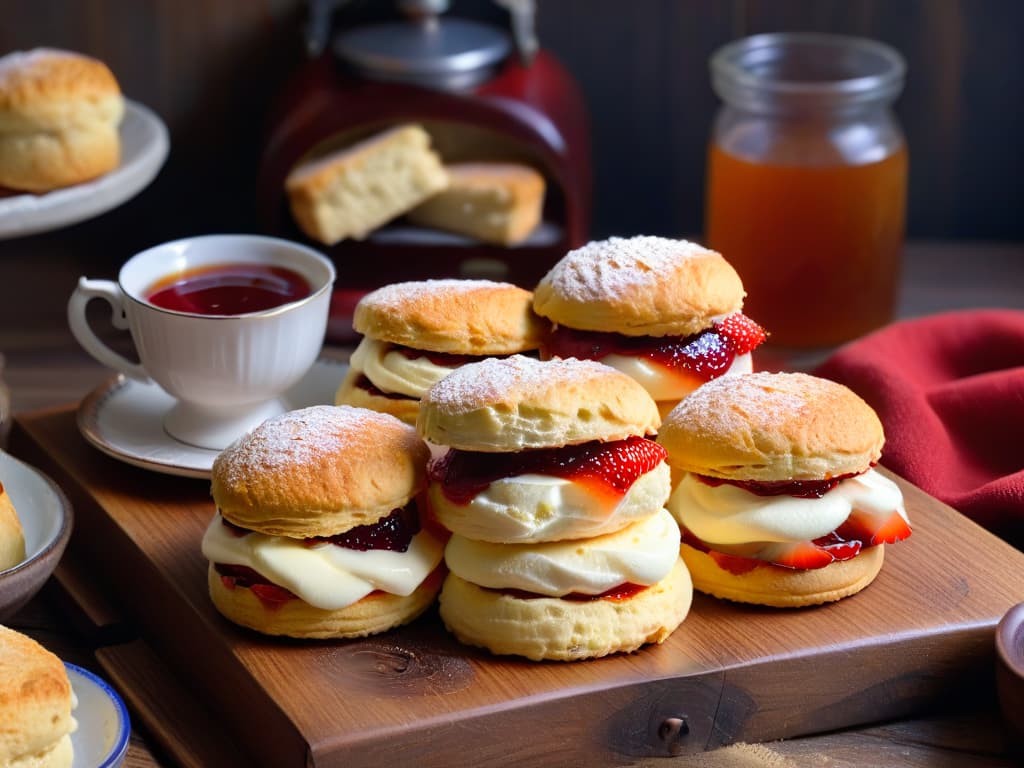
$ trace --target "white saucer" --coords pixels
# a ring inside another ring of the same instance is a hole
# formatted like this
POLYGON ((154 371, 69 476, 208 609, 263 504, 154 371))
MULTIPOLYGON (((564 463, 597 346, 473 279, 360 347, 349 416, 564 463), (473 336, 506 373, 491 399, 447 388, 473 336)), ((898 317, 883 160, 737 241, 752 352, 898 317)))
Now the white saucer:
POLYGON ((40 195, 18 194, 0 198, 0 239, 18 237, 52 230, 79 222, 101 214, 129 200, 145 188, 159 172, 169 152, 169 141, 167 128, 159 117, 143 105, 126 100, 124 118, 120 127, 122 159, 118 168, 95 180, 40 195))
MULTIPOLYGON (((163 430, 163 417, 176 401, 154 383, 142 384, 117 374, 82 400, 77 416, 79 429, 88 441, 108 455, 136 466, 166 474, 208 479, 218 451, 199 448, 177 441, 163 430)), ((347 364, 326 359, 319 359, 305 378, 282 396, 287 408, 294 409, 321 404, 333 404, 335 393, 347 371, 347 364)))
POLYGON ((65 662, 69 680, 78 702, 72 714, 77 722, 77 728, 71 735, 73 754, 72 768, 115 768, 123 763, 128 747, 130 732, 130 718, 124 703, 116 691, 98 676, 76 665, 65 662))

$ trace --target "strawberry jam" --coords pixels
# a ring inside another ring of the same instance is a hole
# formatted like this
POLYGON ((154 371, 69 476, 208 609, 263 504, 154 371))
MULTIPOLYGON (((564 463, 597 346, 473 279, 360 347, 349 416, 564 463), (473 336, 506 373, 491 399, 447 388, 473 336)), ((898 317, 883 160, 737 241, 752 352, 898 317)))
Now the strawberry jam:
POLYGON ((577 330, 560 326, 551 331, 542 348, 542 359, 557 357, 601 360, 610 355, 644 357, 668 369, 691 374, 705 381, 719 377, 729 369, 737 356, 748 353, 765 340, 765 332, 741 313, 736 313, 700 333, 688 336, 628 336, 616 333, 577 330))
POLYGON ((517 589, 507 589, 491 590, 519 599, 538 599, 542 598, 567 600, 577 602, 584 602, 598 600, 623 600, 630 599, 648 587, 646 586, 627 582, 599 594, 571 593, 557 598, 517 589))
POLYGON ((392 345, 391 350, 398 352, 408 359, 412 360, 424 358, 433 364, 441 367, 454 368, 486 359, 486 356, 481 356, 427 351, 399 345, 392 345))
MULTIPOLYGON (((387 516, 371 524, 356 527, 337 535, 326 537, 312 537, 302 540, 305 546, 314 546, 325 542, 357 551, 384 550, 399 552, 407 551, 412 539, 420 529, 419 517, 414 500, 404 507, 393 511, 387 516)), ((222 524, 227 527, 234 536, 243 536, 253 532, 222 519, 222 524)))
POLYGON ((547 449, 535 449, 512 453, 487 453, 462 451, 452 448, 442 457, 431 463, 429 470, 431 480, 440 484, 445 497, 454 504, 465 505, 496 480, 523 474, 537 474, 557 477, 586 485, 595 493, 620 499, 640 476, 652 470, 664 460, 667 454, 663 447, 649 439, 633 436, 623 440, 604 443, 594 441, 578 445, 547 449))
POLYGON ((250 589, 266 608, 272 609, 279 607, 289 600, 297 599, 296 595, 289 590, 273 583, 266 579, 256 571, 246 566, 217 563, 213 567, 220 577, 222 583, 227 589, 244 588, 250 589))
POLYGON ((398 400, 410 400, 415 399, 403 394, 386 392, 376 387, 365 375, 361 375, 355 382, 355 387, 361 389, 374 396, 398 400))
POLYGON ((770 497, 774 496, 787 495, 798 498, 820 498, 844 480, 855 476, 860 473, 849 473, 821 480, 760 481, 750 480, 733 480, 721 478, 717 478, 695 474, 696 478, 704 484, 714 487, 722 485, 732 485, 759 496, 770 497))

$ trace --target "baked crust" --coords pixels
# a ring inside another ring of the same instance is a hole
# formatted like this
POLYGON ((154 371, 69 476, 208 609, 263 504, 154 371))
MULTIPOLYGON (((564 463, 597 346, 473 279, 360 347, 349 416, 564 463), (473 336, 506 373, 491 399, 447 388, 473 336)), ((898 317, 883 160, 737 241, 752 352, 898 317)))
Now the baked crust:
POLYGON ((353 325, 357 332, 376 339, 428 351, 472 355, 506 355, 538 349, 546 326, 532 311, 532 293, 513 284, 483 280, 441 279, 398 283, 385 286, 366 295, 356 306, 353 325))
POLYGON ((16 566, 26 558, 26 550, 23 530, 18 516, 9 495, 0 481, 0 571, 16 566))
POLYGON ((212 471, 211 493, 221 514, 230 522, 253 531, 296 538, 334 535, 361 525, 368 525, 405 506, 426 484, 426 464, 431 452, 412 427, 387 414, 354 407, 323 405, 289 412, 265 422, 216 456, 212 471))
POLYGON ((124 100, 116 79, 104 62, 72 52, 41 48, 26 52, 15 52, 0 58, 0 185, 19 190, 44 192, 92 179, 110 171, 120 163, 120 140, 118 128, 124 113, 124 100))
POLYGON ((692 578, 695 590, 717 597, 734 601, 783 608, 811 606, 838 600, 861 591, 871 583, 880 571, 884 560, 884 545, 876 545, 863 550, 852 559, 835 562, 820 569, 800 570, 770 565, 762 566, 741 574, 734 574, 720 567, 710 555, 683 543, 679 550, 692 578))
POLYGON ((70 766, 71 752, 68 737, 74 726, 72 714, 72 691, 65 667, 62 661, 32 638, 0 625, 0 765, 25 765, 70 766))
POLYGON ((802 373, 760 373, 723 377, 708 382, 680 402, 666 417, 656 439, 668 450, 668 463, 675 469, 724 479, 770 481, 813 480, 863 472, 879 459, 884 441, 883 427, 874 410, 854 392, 841 384, 802 373))
POLYGON ((666 578, 629 598, 574 601, 544 597, 522 599, 503 592, 481 588, 452 574, 447 576, 439 598, 441 619, 461 643, 485 648, 494 654, 523 656, 532 660, 572 661, 634 651, 646 643, 662 643, 685 619, 692 601, 692 584, 686 566, 679 559, 666 578))
POLYGON ((540 223, 546 184, 543 176, 533 168, 522 164, 474 162, 445 165, 449 180, 448 188, 429 198, 409 213, 407 218, 413 223, 454 232, 488 242, 504 245, 514 245, 524 240, 540 223))
POLYGON ((389 397, 377 395, 355 385, 362 374, 358 369, 350 368, 335 394, 335 404, 368 409, 392 415, 409 425, 414 426, 419 412, 419 400, 411 397, 389 397))
POLYGON ((444 573, 443 566, 436 569, 409 596, 400 596, 378 591, 342 609, 328 610, 317 608, 298 598, 289 600, 270 609, 250 589, 242 587, 227 588, 211 563, 208 569, 208 586, 212 602, 219 612, 232 622, 267 635, 284 636, 307 639, 342 639, 363 637, 380 633, 412 621, 431 606, 441 587, 444 573))
POLYGON ((421 400, 417 429, 429 442, 465 450, 487 452, 510 452, 532 448, 558 447, 598 440, 605 441, 618 440, 635 435, 643 436, 657 432, 660 422, 656 404, 642 386, 629 376, 596 361, 574 359, 539 361, 519 355, 506 358, 493 358, 461 367, 430 388, 421 400))
POLYGON ((565 255, 541 280, 534 290, 534 310, 558 325, 580 330, 611 332, 632 336, 692 335, 709 327, 715 317, 740 311, 745 294, 741 281, 734 268, 718 253, 687 241, 647 236, 640 236, 591 242, 565 255))

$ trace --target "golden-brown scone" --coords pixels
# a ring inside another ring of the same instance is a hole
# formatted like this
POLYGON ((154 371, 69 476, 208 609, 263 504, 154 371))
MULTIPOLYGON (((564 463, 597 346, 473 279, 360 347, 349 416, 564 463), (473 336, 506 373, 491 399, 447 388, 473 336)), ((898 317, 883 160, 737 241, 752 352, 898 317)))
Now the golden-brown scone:
POLYGON ((307 639, 349 639, 377 634, 412 621, 431 606, 442 585, 444 572, 441 566, 407 597, 378 591, 344 608, 337 610, 320 609, 298 599, 292 599, 269 608, 250 589, 242 587, 227 588, 212 564, 208 570, 208 587, 214 606, 226 617, 235 623, 268 635, 293 637, 307 639))
POLYGON ((771 481, 816 480, 865 471, 880 457, 884 436, 881 423, 873 409, 846 386, 803 373, 760 373, 714 379, 690 394, 667 415, 657 437, 669 454, 668 462, 675 469, 725 479, 771 481))
POLYGON ((417 224, 462 234, 486 242, 502 245, 512 245, 520 243, 536 228, 541 218, 545 189, 544 177, 531 167, 513 163, 476 162, 445 165, 449 180, 449 186, 428 199, 408 213, 409 220, 417 224))
POLYGON ((354 315, 354 328, 359 333, 375 339, 427 351, 466 355, 506 355, 538 349, 544 332, 544 324, 532 313, 532 293, 509 283, 480 280, 441 279, 395 283, 373 291, 358 302, 354 315))
POLYGON ((411 426, 415 425, 419 409, 419 399, 406 396, 389 396, 382 394, 377 394, 356 384, 363 375, 358 369, 350 368, 335 394, 335 404, 368 409, 392 415, 411 426))
POLYGON ((863 549, 857 556, 847 560, 837 561, 825 567, 807 570, 787 568, 766 563, 743 573, 736 574, 720 567, 710 555, 683 543, 679 551, 692 577, 694 588, 698 591, 732 601, 784 608, 811 606, 834 601, 853 595, 868 586, 879 573, 884 561, 884 544, 863 549))
POLYGON ((268 420, 220 453, 213 463, 211 493, 220 512, 229 522, 253 531, 296 538, 334 535, 358 526, 370 524, 406 505, 426 484, 425 469, 430 450, 411 427, 390 415, 353 407, 323 405, 296 410, 268 420))
POLYGON ((532 448, 558 447, 597 440, 610 441, 656 433, 660 423, 657 406, 640 384, 628 376, 597 362, 574 359, 539 361, 519 355, 506 358, 494 358, 463 366, 429 389, 421 401, 417 429, 425 439, 439 445, 479 452, 511 452, 532 448))
POLYGON ((534 290, 534 310, 558 325, 578 330, 612 332, 630 336, 688 336, 709 328, 714 318, 740 311, 745 294, 741 281, 734 268, 718 253, 690 242, 650 236, 636 236, 591 242, 565 255, 541 280, 534 290))
POLYGON ((93 179, 114 169, 120 163, 120 139, 118 129, 124 113, 124 100, 117 81, 108 67, 99 60, 68 51, 40 48, 25 52, 14 52, 0 58, 0 185, 13 189, 41 193, 93 179))
POLYGON ((0 481, 0 571, 13 567, 23 561, 26 556, 26 550, 23 529, 15 509, 9 495, 0 481))
POLYGON ((439 599, 441 617, 448 629, 463 643, 484 648, 495 654, 523 656, 532 660, 572 661, 634 651, 646 643, 662 643, 685 619, 692 601, 692 585, 686 566, 679 560, 665 579, 627 599, 570 600, 542 597, 522 599, 500 591, 481 588, 452 574, 447 577, 439 599))
POLYGON ((67 768, 73 762, 70 735, 76 726, 72 713, 73 695, 65 666, 61 660, 30 637, 6 627, 0 626, 0 766, 39 766, 43 768, 67 768))
POLYGON ((304 162, 292 170, 284 183, 294 219, 308 236, 331 246, 346 238, 362 239, 375 229, 408 211, 448 185, 447 175, 426 131, 420 125, 410 124, 395 127, 352 145, 304 162))

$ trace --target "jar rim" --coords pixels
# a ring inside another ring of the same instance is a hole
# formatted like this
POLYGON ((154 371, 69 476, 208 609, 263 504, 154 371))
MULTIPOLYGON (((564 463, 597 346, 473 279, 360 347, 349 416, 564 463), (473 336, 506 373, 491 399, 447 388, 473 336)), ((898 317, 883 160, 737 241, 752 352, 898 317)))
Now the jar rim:
POLYGON ((835 34, 786 32, 753 35, 726 44, 715 51, 709 61, 714 89, 722 99, 730 103, 757 101, 771 95, 783 99, 847 105, 857 103, 893 100, 902 90, 906 69, 904 57, 891 46, 872 39, 835 34))

